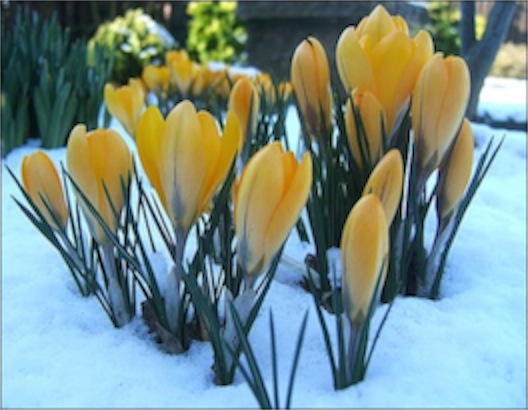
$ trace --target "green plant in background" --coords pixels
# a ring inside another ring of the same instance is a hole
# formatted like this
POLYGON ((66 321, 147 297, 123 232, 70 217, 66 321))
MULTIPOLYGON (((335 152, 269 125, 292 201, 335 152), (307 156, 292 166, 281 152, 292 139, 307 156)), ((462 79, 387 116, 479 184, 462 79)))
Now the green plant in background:
POLYGON ((177 47, 177 43, 171 35, 140 8, 125 12, 125 16, 119 16, 112 21, 100 25, 96 32, 89 42, 89 63, 95 63, 95 46, 97 45, 104 49, 106 56, 114 56, 114 66, 111 73, 110 80, 119 84, 125 84, 129 78, 140 77, 143 68, 150 64, 163 62, 166 51, 177 47))
POLYGON ((16 7, 14 31, 3 33, 2 62, 2 154, 4 155, 14 148, 23 144, 28 137, 40 137, 44 148, 62 147, 68 134, 75 122, 85 122, 91 128, 96 128, 99 112, 103 98, 102 91, 112 66, 112 59, 105 58, 98 48, 94 50, 94 65, 88 65, 86 40, 80 39, 72 43, 68 29, 64 29, 58 24, 56 13, 48 20, 41 18, 36 12, 32 12, 26 7, 16 7))
MULTIPOLYGON (((427 28, 433 38, 437 51, 441 51, 448 55, 461 55, 461 47, 460 32, 459 28, 461 19, 461 14, 459 6, 452 2, 446 1, 437 1, 428 3, 428 14, 431 21, 427 28)), ((486 18, 480 14, 476 19, 476 33, 477 39, 481 38, 484 32, 486 25, 486 18)))
POLYGON ((245 29, 237 20, 236 15, 237 1, 191 1, 187 8, 187 12, 190 18, 186 48, 193 59, 202 63, 206 63, 210 61, 224 62, 230 64, 244 61, 243 51, 247 36, 245 29))

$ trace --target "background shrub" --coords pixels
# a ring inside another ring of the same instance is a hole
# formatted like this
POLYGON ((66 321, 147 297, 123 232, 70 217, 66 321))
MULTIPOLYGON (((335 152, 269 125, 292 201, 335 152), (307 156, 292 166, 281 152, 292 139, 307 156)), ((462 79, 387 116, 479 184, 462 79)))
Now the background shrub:
POLYGON ((150 64, 158 64, 164 61, 164 57, 167 50, 177 47, 177 43, 168 31, 146 14, 140 8, 127 11, 124 16, 118 16, 113 21, 105 23, 99 26, 96 32, 89 42, 89 59, 93 62, 93 54, 96 44, 105 50, 106 56, 114 56, 114 65, 111 73, 110 80, 118 84, 126 84, 129 78, 140 77, 143 68, 150 64))
POLYGON ((237 2, 229 1, 193 1, 188 4, 187 11, 190 17, 186 47, 191 57, 195 60, 203 64, 211 61, 222 62, 230 64, 244 61, 244 56, 243 52, 247 37, 245 29, 237 19, 236 16, 237 2))

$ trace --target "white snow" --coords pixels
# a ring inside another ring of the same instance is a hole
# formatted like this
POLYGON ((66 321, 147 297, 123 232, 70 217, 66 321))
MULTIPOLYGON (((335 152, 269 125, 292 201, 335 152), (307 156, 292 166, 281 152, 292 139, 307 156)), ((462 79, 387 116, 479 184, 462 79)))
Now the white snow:
MULTIPOLYGON (((293 233, 289 239, 286 254, 251 333, 251 342, 269 387, 272 383, 268 319, 269 309, 274 311, 279 351, 279 374, 284 398, 295 342, 304 311, 309 310, 310 315, 292 402, 294 407, 359 408, 457 407, 526 408, 526 132, 500 130, 473 124, 477 140, 477 157, 491 136, 506 137, 504 145, 469 209, 450 255, 439 302, 400 296, 396 301, 382 334, 364 382, 339 392, 334 391, 324 345, 311 296, 295 284, 306 250, 293 233)), ((2 180, 2 408, 41 407, 65 408, 112 407, 208 407, 257 407, 257 403, 243 378, 238 373, 232 386, 218 387, 212 381, 212 349, 208 343, 194 341, 188 353, 178 356, 168 356, 154 346, 140 318, 121 330, 114 329, 95 299, 80 297, 59 255, 36 230, 15 205, 10 196, 21 197, 14 183, 3 168, 2 180)), ((12 152, 2 163, 18 173, 23 156, 36 150, 36 143, 31 143, 12 152)), ((511 88, 493 87, 484 91, 497 103, 505 93, 513 101, 511 88)), ((64 148, 47 151, 57 164, 65 158, 64 148)), ((526 102, 515 100, 515 112, 526 111, 526 102)), ((372 328, 381 320, 385 307, 379 307, 372 328)), ((157 260, 155 266, 163 266, 163 261, 157 260)))

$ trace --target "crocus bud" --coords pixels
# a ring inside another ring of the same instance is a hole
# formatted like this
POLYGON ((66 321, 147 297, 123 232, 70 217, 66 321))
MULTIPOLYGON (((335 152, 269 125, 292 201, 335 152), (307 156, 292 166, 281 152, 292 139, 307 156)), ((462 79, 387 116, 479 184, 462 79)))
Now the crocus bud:
POLYGON ((141 162, 175 228, 186 234, 208 205, 212 197, 226 177, 235 156, 240 143, 241 134, 239 122, 235 114, 229 110, 222 138, 212 115, 205 111, 196 112, 194 105, 189 100, 184 100, 175 106, 165 120, 156 106, 149 107, 142 116, 138 125, 137 147, 141 162))
POLYGON ((242 133, 241 144, 239 148, 240 153, 242 150, 242 146, 248 137, 255 135, 258 122, 258 117, 260 102, 258 91, 249 78, 244 77, 236 82, 231 92, 228 104, 228 109, 234 112, 238 117, 240 124, 242 133))
POLYGON ((135 137, 136 126, 145 104, 145 92, 142 83, 140 79, 130 79, 127 85, 116 88, 110 83, 106 83, 104 90, 104 97, 105 103, 110 114, 116 118, 125 128, 129 135, 135 137))
MULTIPOLYGON (((87 133, 85 124, 78 124, 72 130, 68 140, 66 156, 68 171, 72 179, 97 211, 111 231, 117 231, 119 216, 125 204, 125 192, 133 171, 132 155, 127 145, 118 133, 110 129, 97 129, 87 133)), ((105 243, 108 239, 102 227, 86 206, 85 201, 81 199, 79 200, 85 211, 90 229, 95 239, 100 243, 105 243)), ((76 192, 77 197, 81 198, 80 194, 76 192)))
POLYGON ((142 78, 148 89, 158 95, 166 94, 168 92, 169 84, 169 69, 164 66, 147 65, 143 70, 142 74, 142 78))
POLYGON ((442 53, 436 53, 427 63, 422 70, 417 82, 412 103, 412 126, 414 134, 416 152, 418 163, 426 175, 436 168, 442 161, 453 141, 464 117, 470 93, 470 79, 468 67, 462 58, 453 56, 443 57, 442 53))
POLYGON ((342 288, 344 308, 349 320, 355 325, 360 325, 369 319, 369 310, 373 299, 377 297, 376 286, 378 285, 378 292, 382 287, 385 279, 388 263, 388 249, 389 243, 388 228, 383 207, 378 197, 372 193, 358 200, 352 209, 344 225, 341 242, 341 252, 343 275, 343 284, 342 288))
POLYGON ((191 95, 196 98, 203 98, 211 85, 213 78, 213 73, 208 65, 200 65, 196 63, 193 66, 193 78, 191 86, 191 95))
POLYGON ((437 195, 437 213, 440 220, 446 220, 450 218, 460 201, 465 191, 470 178, 473 163, 474 139, 471 127, 469 122, 466 117, 463 122, 454 145, 453 150, 450 156, 445 158, 444 163, 440 166, 439 177, 439 183, 437 195))
POLYGON ((403 186, 403 162, 401 154, 398 149, 390 149, 382 158, 378 163, 372 172, 363 190, 363 196, 370 194, 375 194, 380 200, 386 215, 387 225, 391 225, 399 205, 401 199, 403 186))
POLYGON ((69 216, 69 213, 65 202, 63 188, 57 171, 53 163, 49 157, 45 152, 39 150, 25 157, 24 157, 21 168, 22 182, 27 193, 43 215, 49 225, 56 230, 65 230, 69 216))
POLYGON ((362 92, 358 89, 354 89, 352 93, 352 102, 349 98, 346 105, 345 120, 346 131, 350 149, 355 162, 361 170, 365 170, 366 165, 370 167, 377 163, 382 154, 383 146, 383 134, 386 124, 386 117, 382 107, 374 94, 367 90, 362 92), (354 108, 361 119, 363 134, 357 122, 354 113, 354 108), (353 110, 352 103, 355 105, 353 110))
POLYGON ((264 270, 286 239, 291 229, 297 220, 307 200, 312 181, 312 164, 310 155, 305 153, 300 163, 297 162, 292 152, 284 152, 282 145, 278 142, 274 142, 261 149, 251 157, 244 170, 236 187, 234 215, 234 221, 237 238, 238 262, 246 274, 256 277, 264 270))
POLYGON ((330 77, 329 66, 325 50, 319 41, 313 37, 308 37, 297 46, 294 53, 291 64, 291 81, 301 115, 309 133, 313 137, 319 137, 327 134, 331 128, 333 104, 332 95, 330 85, 330 77))
POLYGON ((174 86, 179 94, 184 97, 188 95, 193 78, 194 71, 193 62, 190 58, 186 50, 182 49, 177 51, 168 51, 165 56, 166 65, 169 69, 170 75, 170 84, 174 86))

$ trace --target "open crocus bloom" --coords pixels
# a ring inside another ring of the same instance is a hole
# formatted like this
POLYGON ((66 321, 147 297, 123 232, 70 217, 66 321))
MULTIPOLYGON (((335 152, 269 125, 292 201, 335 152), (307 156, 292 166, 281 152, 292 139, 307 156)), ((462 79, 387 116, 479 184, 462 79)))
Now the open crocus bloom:
POLYGON ((48 224, 56 230, 65 230, 69 214, 64 198, 64 194, 61 182, 57 171, 53 163, 47 154, 43 150, 39 150, 25 157, 24 157, 21 168, 22 182, 27 193, 38 208, 42 213, 48 224), (59 221, 58 225, 55 220, 59 221), (52 215, 49 210, 54 214, 52 215))
POLYGON ((298 164, 292 152, 284 152, 282 145, 278 142, 274 142, 263 148, 251 157, 242 174, 236 188, 234 219, 238 251, 238 263, 249 276, 256 277, 264 270, 286 239, 289 232, 297 220, 308 198, 312 181, 312 164, 310 155, 306 152, 298 164))
POLYGON ((422 169, 427 174, 438 167, 456 136, 465 114, 470 92, 470 77, 468 67, 462 58, 454 56, 443 57, 442 53, 437 53, 430 59, 421 72, 416 85, 411 109, 413 129, 418 162, 422 169))
POLYGON ((385 213, 378 197, 372 193, 361 198, 353 207, 344 225, 341 242, 341 252, 343 275, 343 300, 345 312, 353 324, 360 325, 369 319, 369 310, 373 299, 376 295, 376 285, 380 284, 378 290, 382 288, 387 270, 389 238, 385 213))
POLYGON ((236 154, 241 136, 239 121, 233 112, 228 112, 226 124, 221 138, 216 122, 210 113, 204 111, 196 112, 194 105, 189 100, 184 100, 175 106, 165 120, 157 107, 152 106, 147 109, 141 118, 138 126, 137 139, 138 152, 143 166, 175 228, 186 234, 197 219, 205 210, 214 194, 225 179, 236 154))
POLYGON ((414 38, 409 37, 407 25, 400 16, 391 16, 383 6, 377 6, 370 15, 366 17, 358 24, 357 28, 351 27, 346 28, 340 35, 336 48, 336 61, 339 74, 342 84, 349 93, 355 88, 371 91, 376 97, 385 111, 387 118, 387 134, 391 134, 399 124, 400 119, 407 107, 418 76, 423 66, 431 57, 433 53, 433 43, 429 34, 425 31, 419 31, 414 38))
POLYGON ((129 135, 135 137, 137 123, 145 105, 145 92, 141 79, 130 79, 128 84, 117 88, 109 83, 105 85, 104 92, 104 100, 108 110, 125 128, 129 135))
MULTIPOLYGON (((78 124, 72 130, 69 137, 66 156, 68 170, 72 179, 97 211, 109 228, 115 232, 118 226, 119 216, 125 204, 125 193, 133 171, 132 155, 127 145, 118 133, 110 129, 97 129, 87 133, 85 124, 78 124)), ((107 242, 107 237, 102 227, 86 206, 85 201, 80 200, 93 235, 99 243, 107 242)), ((77 197, 81 196, 76 191, 77 197)))

